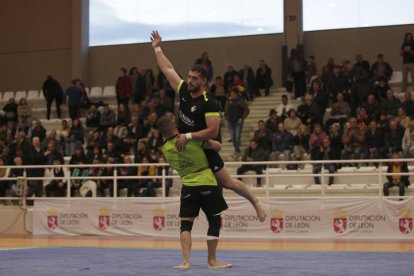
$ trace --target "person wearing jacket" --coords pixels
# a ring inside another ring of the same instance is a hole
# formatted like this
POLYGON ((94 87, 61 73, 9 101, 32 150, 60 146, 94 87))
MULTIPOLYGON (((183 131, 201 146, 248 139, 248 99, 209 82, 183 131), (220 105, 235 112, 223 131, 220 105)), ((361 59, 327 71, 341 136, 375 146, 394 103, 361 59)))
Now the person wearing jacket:
POLYGON ((128 107, 129 99, 131 98, 132 94, 132 85, 131 80, 127 73, 127 70, 124 68, 120 68, 121 73, 119 77, 116 82, 116 94, 118 105, 118 106, 122 103, 127 107, 128 107))
POLYGON ((229 99, 226 104, 225 112, 225 116, 230 132, 235 152, 235 154, 240 154, 240 145, 241 141, 240 141, 243 125, 244 119, 249 115, 249 109, 246 102, 244 98, 239 95, 237 89, 232 89, 229 95, 229 99))
MULTIPOLYGON (((266 151, 262 148, 258 146, 257 142, 253 139, 252 139, 242 158, 242 161, 248 161, 246 162, 257 161, 266 161, 268 155, 266 151)), ((243 164, 245 165, 243 165, 237 169, 237 175, 241 175, 248 171, 255 171, 257 175, 262 175, 265 167, 265 165, 264 165, 243 164)), ((262 187, 261 183, 262 179, 261 177, 257 177, 257 187, 262 187)), ((241 180, 240 177, 239 180, 241 180)))
MULTIPOLYGON (((410 184, 408 175, 387 175, 387 180, 388 180, 383 186, 383 190, 384 196, 389 196, 389 188, 396 186, 399 187, 399 196, 404 196, 405 192, 405 190, 410 184)), ((388 163, 387 173, 407 173, 409 172, 407 164, 400 162, 392 161, 388 163)), ((401 155, 399 153, 395 153, 392 155, 392 159, 400 159, 401 155)))

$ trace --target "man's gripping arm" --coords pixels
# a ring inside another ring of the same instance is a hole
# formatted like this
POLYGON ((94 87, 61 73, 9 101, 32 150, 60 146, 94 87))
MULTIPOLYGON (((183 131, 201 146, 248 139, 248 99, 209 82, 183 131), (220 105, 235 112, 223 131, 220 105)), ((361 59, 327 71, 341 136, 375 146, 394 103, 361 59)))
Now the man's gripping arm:
POLYGON ((173 66, 166 56, 164 54, 160 47, 161 45, 161 37, 158 32, 159 31, 153 31, 151 34, 151 38, 152 46, 155 52, 157 62, 159 67, 166 77, 169 83, 174 90, 177 91, 178 85, 181 80, 181 79, 175 70, 173 66))
POLYGON ((190 133, 182 134, 178 137, 176 144, 177 149, 180 151, 184 150, 185 145, 188 140, 201 140, 216 139, 218 135, 220 126, 220 117, 218 116, 207 116, 205 117, 207 128, 199 131, 190 133))
POLYGON ((206 149, 210 149, 218 152, 219 151, 221 150, 221 144, 217 141, 210 139, 209 140, 205 140, 203 143, 203 148, 206 149))

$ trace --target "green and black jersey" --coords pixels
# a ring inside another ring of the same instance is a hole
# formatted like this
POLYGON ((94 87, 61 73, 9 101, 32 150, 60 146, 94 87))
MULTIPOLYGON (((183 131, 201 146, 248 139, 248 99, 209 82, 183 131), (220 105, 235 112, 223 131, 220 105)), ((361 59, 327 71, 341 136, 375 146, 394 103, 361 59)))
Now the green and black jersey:
POLYGON ((165 157, 170 166, 176 170, 182 179, 182 184, 188 186, 217 186, 217 181, 212 171, 209 166, 206 156, 202 147, 203 142, 194 140, 188 141, 183 151, 178 151, 176 148, 177 135, 164 143, 162 150, 165 157))
POLYGON ((188 90, 188 84, 181 79, 177 88, 178 94, 180 101, 178 116, 178 129, 180 133, 196 132, 207 128, 205 117, 214 116, 220 116, 219 111, 219 103, 211 94, 204 91, 203 94, 196 98, 192 98, 191 94, 188 90))

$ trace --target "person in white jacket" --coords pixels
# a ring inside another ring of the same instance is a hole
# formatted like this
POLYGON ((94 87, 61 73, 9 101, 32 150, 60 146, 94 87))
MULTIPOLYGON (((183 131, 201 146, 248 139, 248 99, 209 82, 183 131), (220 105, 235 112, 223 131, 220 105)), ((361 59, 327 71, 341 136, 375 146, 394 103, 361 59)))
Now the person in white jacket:
POLYGON ((414 120, 411 120, 408 125, 408 126, 405 131, 402 141, 403 157, 406 158, 410 158, 414 157, 414 120))

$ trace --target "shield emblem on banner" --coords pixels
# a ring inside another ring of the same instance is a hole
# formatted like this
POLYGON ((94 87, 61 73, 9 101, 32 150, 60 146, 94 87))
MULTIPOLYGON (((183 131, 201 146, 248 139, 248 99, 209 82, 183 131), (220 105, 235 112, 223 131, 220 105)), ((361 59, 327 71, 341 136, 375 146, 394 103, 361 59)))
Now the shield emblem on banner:
POLYGON ((160 231, 164 229, 165 225, 165 217, 163 216, 154 216, 153 219, 153 229, 157 231, 160 231))
POLYGON ((399 228, 400 232, 404 234, 408 234, 412 231, 413 227, 413 218, 411 217, 407 218, 399 218, 399 228))
POLYGON ((347 229, 347 218, 334 218, 333 223, 333 227, 335 232, 339 234, 342 233, 344 233, 347 229))
POLYGON ((110 216, 108 215, 100 215, 99 218, 99 228, 100 230, 104 230, 110 226, 110 216))
POLYGON ((49 215, 48 217, 47 215, 48 228, 53 230, 54 229, 58 227, 58 216, 53 215, 49 215))
POLYGON ((274 217, 270 219, 271 227, 272 232, 277 233, 279 233, 283 231, 283 217, 278 218, 274 218, 274 217))

